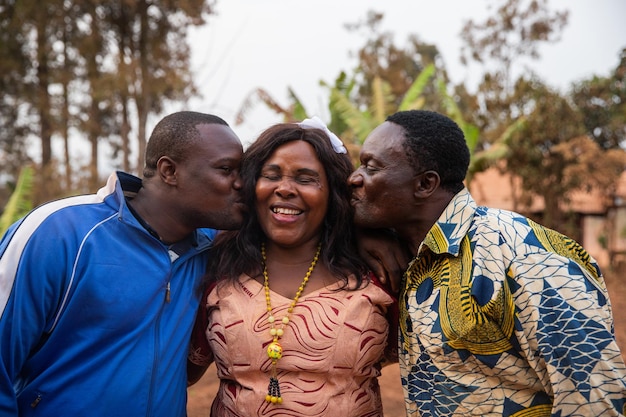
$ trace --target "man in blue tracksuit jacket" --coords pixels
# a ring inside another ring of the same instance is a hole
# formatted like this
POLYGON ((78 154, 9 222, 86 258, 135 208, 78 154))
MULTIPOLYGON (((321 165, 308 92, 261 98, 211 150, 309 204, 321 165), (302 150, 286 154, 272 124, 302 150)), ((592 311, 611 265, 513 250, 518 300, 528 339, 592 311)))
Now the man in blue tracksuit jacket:
POLYGON ((111 175, 107 184, 94 195, 71 197, 42 205, 12 226, 0 241, 0 416, 136 416, 177 417, 186 415, 186 362, 190 331, 196 315, 208 249, 216 229, 239 228, 244 210, 240 202, 239 165, 242 153, 241 141, 224 121, 215 116, 192 112, 179 112, 166 117, 156 126, 148 143, 143 180, 121 172, 111 175))

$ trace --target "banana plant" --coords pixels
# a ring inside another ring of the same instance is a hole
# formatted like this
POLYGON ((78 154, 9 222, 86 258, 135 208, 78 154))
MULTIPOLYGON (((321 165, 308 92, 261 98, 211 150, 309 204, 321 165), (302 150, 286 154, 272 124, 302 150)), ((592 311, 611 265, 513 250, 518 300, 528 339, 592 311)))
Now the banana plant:
POLYGON ((33 168, 29 166, 26 166, 21 169, 16 186, 3 210, 2 214, 0 217, 0 235, 3 235, 10 225, 29 212, 32 208, 32 202, 31 198, 34 185, 34 173, 33 168))
POLYGON ((254 106, 256 98, 276 113, 282 116, 284 122, 300 121, 308 117, 306 110, 301 101, 295 93, 292 88, 288 88, 288 92, 290 101, 289 105, 285 107, 281 106, 267 91, 261 88, 257 88, 250 93, 246 98, 237 113, 235 119, 235 126, 244 123, 247 112, 254 106))
POLYGON ((422 95, 424 89, 435 73, 435 64, 429 64, 418 76, 405 94, 398 108, 392 108, 394 100, 389 84, 380 77, 375 77, 372 86, 372 103, 369 109, 359 109, 350 98, 351 89, 344 89, 336 85, 332 87, 326 84, 322 84, 330 89, 330 109, 346 124, 348 132, 336 132, 343 138, 352 137, 355 144, 361 145, 367 136, 375 127, 384 122, 387 115, 398 111, 422 108, 425 101, 422 95))

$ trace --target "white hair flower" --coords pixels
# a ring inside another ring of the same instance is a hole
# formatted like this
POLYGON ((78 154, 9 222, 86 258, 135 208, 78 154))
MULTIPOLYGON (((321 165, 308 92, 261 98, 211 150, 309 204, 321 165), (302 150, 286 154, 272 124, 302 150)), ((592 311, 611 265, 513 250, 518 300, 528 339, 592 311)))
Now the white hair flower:
POLYGON ((297 124, 303 129, 310 128, 315 128, 323 130, 329 138, 332 146, 336 153, 341 153, 345 154, 347 151, 343 143, 339 138, 339 137, 329 130, 323 121, 317 116, 313 116, 312 118, 308 118, 297 124))

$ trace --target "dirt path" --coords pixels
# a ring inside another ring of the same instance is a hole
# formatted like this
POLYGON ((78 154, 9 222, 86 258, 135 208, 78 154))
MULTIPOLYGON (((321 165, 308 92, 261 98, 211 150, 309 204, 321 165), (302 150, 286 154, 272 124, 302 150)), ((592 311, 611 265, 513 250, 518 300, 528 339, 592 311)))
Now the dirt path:
MULTIPOLYGON (((606 284, 608 289, 614 315, 616 338, 626 361, 626 266, 617 271, 605 271, 606 284)), ((196 384, 188 389, 188 417, 209 417, 210 406, 218 385, 214 366, 211 366, 203 378, 196 384)), ((379 382, 381 387, 385 417, 401 417, 405 415, 404 411, 402 387, 400 383, 399 368, 397 364, 384 368, 379 382)))

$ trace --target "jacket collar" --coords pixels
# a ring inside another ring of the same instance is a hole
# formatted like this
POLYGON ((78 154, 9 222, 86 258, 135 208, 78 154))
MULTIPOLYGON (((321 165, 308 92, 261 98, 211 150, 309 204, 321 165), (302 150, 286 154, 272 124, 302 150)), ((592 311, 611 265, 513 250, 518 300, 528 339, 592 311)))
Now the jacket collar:
MULTIPOLYGON (((132 213, 125 199, 131 199, 135 197, 142 186, 142 180, 136 176, 120 171, 116 171, 110 175, 105 186, 98 191, 98 195, 108 204, 117 210, 119 219, 132 222, 136 222, 138 226, 148 233, 148 231, 132 213)), ((201 229, 193 232, 188 238, 183 241, 170 245, 179 251, 185 248, 189 248, 193 247, 199 250, 203 250, 209 247, 212 241, 212 236, 201 229)))

